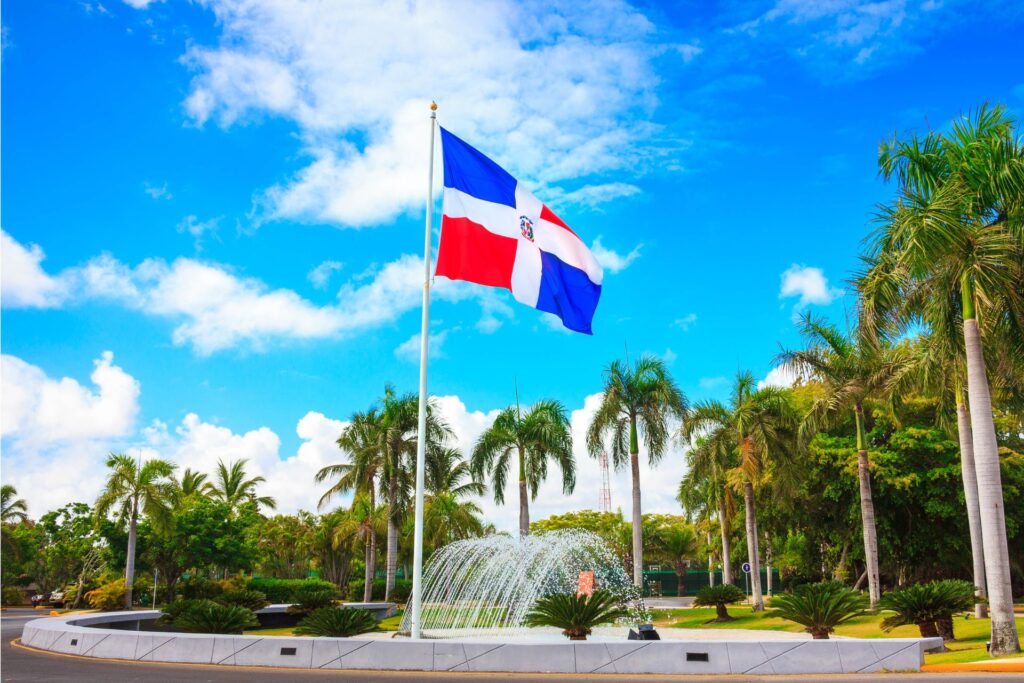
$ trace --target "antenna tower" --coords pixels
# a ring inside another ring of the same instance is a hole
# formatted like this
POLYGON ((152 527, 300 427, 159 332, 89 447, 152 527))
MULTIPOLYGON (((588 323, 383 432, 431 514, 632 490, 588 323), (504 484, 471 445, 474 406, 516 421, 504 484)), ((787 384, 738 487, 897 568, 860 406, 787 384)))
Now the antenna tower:
POLYGON ((600 512, 611 512, 611 499, 610 482, 609 463, 607 451, 603 450, 600 457, 601 479, 601 486, 599 494, 599 501, 598 508, 600 512))

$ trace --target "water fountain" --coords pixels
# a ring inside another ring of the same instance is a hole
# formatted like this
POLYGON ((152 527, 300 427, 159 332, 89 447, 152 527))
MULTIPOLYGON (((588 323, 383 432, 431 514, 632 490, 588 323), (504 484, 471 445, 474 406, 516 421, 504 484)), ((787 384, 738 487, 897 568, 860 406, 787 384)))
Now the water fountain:
MULTIPOLYGON (((545 635, 524 625, 524 618, 538 598, 550 593, 575 593, 581 572, 593 572, 595 588, 611 591, 630 609, 629 623, 635 624, 650 619, 640 592, 632 583, 624 570, 621 561, 596 534, 580 530, 559 530, 520 538, 502 534, 454 542, 438 550, 425 568, 423 602, 423 636, 429 638, 525 639, 545 635)), ((402 624, 402 633, 411 630, 410 616, 407 612, 402 624)))

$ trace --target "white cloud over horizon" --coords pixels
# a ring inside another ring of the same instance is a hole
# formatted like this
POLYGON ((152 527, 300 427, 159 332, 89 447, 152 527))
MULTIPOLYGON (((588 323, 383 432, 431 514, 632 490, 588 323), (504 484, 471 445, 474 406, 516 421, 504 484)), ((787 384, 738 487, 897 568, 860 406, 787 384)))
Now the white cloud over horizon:
POLYGON ((222 128, 271 116, 294 122, 309 162, 289 180, 266 189, 257 200, 257 220, 294 219, 357 227, 385 222, 422 205, 427 163, 428 105, 432 98, 440 102, 439 119, 530 185, 551 188, 552 197, 587 207, 636 193, 638 189, 626 181, 602 182, 600 175, 615 171, 635 175, 648 159, 664 153, 653 142, 657 128, 648 121, 657 104, 654 59, 671 51, 685 64, 701 53, 698 46, 659 43, 654 26, 639 10, 620 0, 606 0, 598 13, 575 3, 518 3, 511 0, 416 4, 397 1, 355 5, 348 3, 202 0, 215 15, 222 32, 217 45, 192 44, 182 60, 195 74, 183 108, 199 127, 211 121, 222 128))
POLYGON ((794 314, 811 305, 829 305, 837 298, 844 295, 844 290, 831 287, 821 268, 792 264, 781 276, 779 299, 798 298, 794 308, 794 314))

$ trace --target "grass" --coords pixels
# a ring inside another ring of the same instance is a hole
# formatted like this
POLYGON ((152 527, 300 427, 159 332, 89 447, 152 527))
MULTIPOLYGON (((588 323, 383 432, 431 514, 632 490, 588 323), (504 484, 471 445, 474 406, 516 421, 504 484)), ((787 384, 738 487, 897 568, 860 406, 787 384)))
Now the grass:
MULTIPOLYGON (((662 610, 655 610, 655 625, 664 628, 725 629, 741 629, 783 631, 800 633, 804 630, 800 625, 770 616, 765 612, 755 613, 742 604, 729 607, 730 615, 736 617, 734 621, 723 623, 706 623, 715 617, 715 608, 697 608, 662 610)), ((958 640, 946 645, 952 652, 942 653, 929 653, 925 655, 926 664, 959 663, 989 660, 985 645, 990 635, 990 620, 971 617, 957 616, 954 620, 954 627, 958 640)), ((887 633, 881 630, 880 623, 887 614, 865 614, 841 625, 835 630, 835 635, 860 638, 896 638, 919 637, 920 633, 916 626, 901 626, 887 633)), ((1024 633, 1024 615, 1017 617, 1018 631, 1024 633)))

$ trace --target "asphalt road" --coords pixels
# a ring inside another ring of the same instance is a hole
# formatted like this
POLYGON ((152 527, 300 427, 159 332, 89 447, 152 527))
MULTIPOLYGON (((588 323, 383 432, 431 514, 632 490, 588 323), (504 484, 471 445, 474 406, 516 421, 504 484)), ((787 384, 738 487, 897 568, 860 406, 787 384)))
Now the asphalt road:
MULTIPOLYGON (((553 675, 474 674, 344 671, 317 671, 123 662, 64 656, 21 648, 11 642, 19 637, 26 621, 41 616, 37 610, 5 610, 0 618, 0 631, 3 641, 0 647, 0 675, 3 681, 70 683, 112 683, 129 682, 152 683, 233 683, 299 681, 340 681, 386 683, 408 683, 413 680, 440 681, 454 680, 458 683, 494 683, 498 681, 542 681, 546 683, 577 683, 581 681, 597 681, 611 683, 641 680, 645 682, 706 680, 718 683, 729 683, 742 681, 801 682, 828 680, 856 683, 893 680, 894 674, 865 675, 805 676, 717 676, 713 677, 675 676, 553 675)), ((950 683, 961 680, 984 681, 1020 680, 1020 674, 907 674, 907 678, 915 683, 950 683)))

